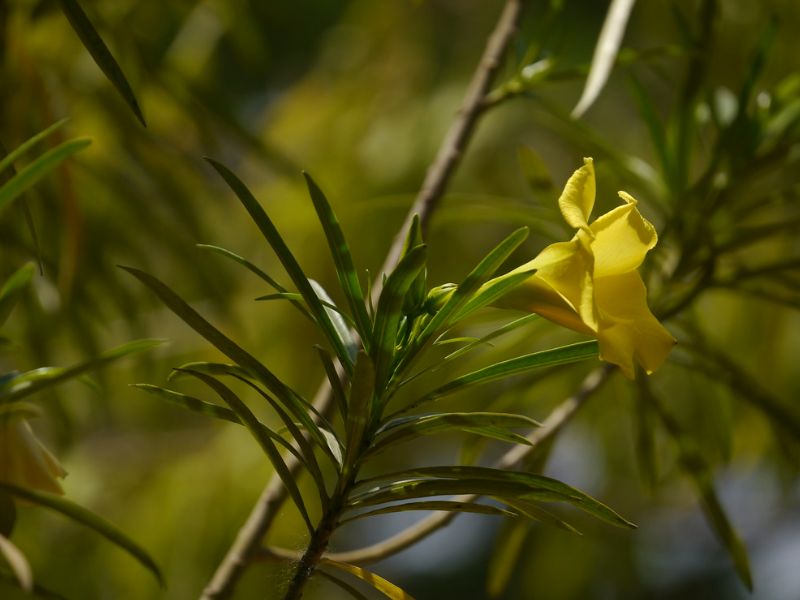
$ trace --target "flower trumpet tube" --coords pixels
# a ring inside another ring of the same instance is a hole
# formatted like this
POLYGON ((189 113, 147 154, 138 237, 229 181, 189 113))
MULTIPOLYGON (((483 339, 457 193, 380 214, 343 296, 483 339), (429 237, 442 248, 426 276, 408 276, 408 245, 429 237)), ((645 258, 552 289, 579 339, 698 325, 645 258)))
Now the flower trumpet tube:
POLYGON ((35 435, 24 417, 12 414, 0 417, 0 481, 26 488, 59 494, 64 494, 58 479, 66 476, 66 472, 57 460, 42 444, 35 435))
POLYGON ((638 212, 636 199, 624 192, 618 192, 624 203, 589 223, 589 219, 595 200, 595 176, 592 158, 586 158, 583 165, 569 179, 558 201, 560 210, 567 223, 578 231, 570 241, 555 243, 547 247, 535 258, 506 275, 535 269, 535 273, 527 279, 505 299, 503 304, 534 312, 556 323, 598 338, 601 359, 617 365, 628 378, 634 378, 634 366, 637 362, 648 373, 655 371, 665 360, 676 341, 648 309, 646 288, 637 270, 649 250, 655 246, 658 238, 654 227, 638 212))

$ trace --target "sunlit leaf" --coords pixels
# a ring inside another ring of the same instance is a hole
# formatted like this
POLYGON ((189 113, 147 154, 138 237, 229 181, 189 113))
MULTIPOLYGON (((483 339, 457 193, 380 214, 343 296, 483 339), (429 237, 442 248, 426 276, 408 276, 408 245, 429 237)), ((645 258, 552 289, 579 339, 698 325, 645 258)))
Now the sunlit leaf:
POLYGON ((85 526, 106 538, 110 542, 124 550, 152 573, 163 587, 164 581, 161 573, 156 563, 145 550, 114 525, 94 513, 67 500, 57 495, 16 486, 8 483, 0 482, 0 490, 19 498, 57 512, 78 523, 85 526))
POLYGON ((323 559, 321 564, 331 566, 353 575, 368 584, 391 600, 413 600, 412 597, 400 588, 378 575, 360 567, 327 559, 323 559))
POLYGON ((502 378, 506 378, 540 368, 570 363, 597 357, 598 353, 598 343, 594 341, 587 341, 530 354, 499 362, 457 378, 435 389, 401 411, 406 412, 415 408, 424 403, 435 400, 447 395, 462 391, 470 387, 487 383, 502 378))
POLYGON ((572 112, 573 118, 579 118, 592 105, 599 95, 609 76, 619 50, 635 0, 613 0, 610 5, 596 45, 588 77, 580 99, 572 112))
POLYGON ((119 65, 81 7, 77 0, 59 0, 62 11, 84 46, 92 57, 95 62, 108 79, 112 83, 141 124, 146 127, 146 122, 132 89, 119 65))
POLYGON ((371 322, 367 312, 364 294, 362 290, 349 248, 336 216, 322 191, 308 174, 304 173, 309 192, 320 222, 323 227, 334 262, 339 280, 356 324, 356 329, 365 344, 365 349, 369 352, 369 343, 371 336, 371 322))

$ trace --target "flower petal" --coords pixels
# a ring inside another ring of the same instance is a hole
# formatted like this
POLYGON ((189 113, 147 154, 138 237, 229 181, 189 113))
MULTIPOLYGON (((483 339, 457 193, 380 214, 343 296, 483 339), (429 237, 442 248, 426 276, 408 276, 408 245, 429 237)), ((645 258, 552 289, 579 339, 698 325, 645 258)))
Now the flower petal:
POLYGON ((584 165, 575 171, 567 182, 558 202, 560 210, 566 222, 575 229, 588 229, 588 220, 594 204, 596 191, 595 176, 592 158, 584 158, 584 165))
POLYGON ((593 264, 592 256, 585 244, 577 236, 570 241, 552 244, 546 248, 533 260, 513 271, 536 269, 536 273, 529 278, 514 294, 515 304, 576 331, 593 334, 597 331, 598 319, 594 298, 592 278, 593 264))
POLYGON ((621 191, 620 196, 628 202, 601 216, 591 224, 590 228, 595 235, 591 245, 595 260, 594 267, 595 278, 617 275, 633 271, 639 267, 646 255, 657 243, 657 234, 652 224, 642 217, 636 207, 636 200, 621 191))
POLYGON ((630 379, 634 379, 634 361, 639 363, 648 374, 654 372, 665 360, 676 342, 675 338, 662 326, 649 310, 646 298, 646 288, 638 273, 634 271, 628 273, 606 277, 595 281, 596 302, 600 309, 600 327, 598 333, 601 359, 618 365, 624 374, 630 379))

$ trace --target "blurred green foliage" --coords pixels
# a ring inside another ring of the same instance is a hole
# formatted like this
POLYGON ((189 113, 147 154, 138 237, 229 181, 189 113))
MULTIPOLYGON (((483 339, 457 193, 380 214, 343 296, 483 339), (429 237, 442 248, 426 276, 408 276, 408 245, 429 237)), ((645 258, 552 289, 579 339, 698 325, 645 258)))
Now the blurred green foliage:
MULTIPOLYGON (((67 497, 111 519, 151 552, 168 578, 166 593, 118 550, 43 510, 20 509, 14 540, 30 559, 38 582, 71 598, 196 598, 271 473, 254 444, 235 427, 185 414, 127 386, 138 381, 161 383, 177 363, 220 358, 115 264, 132 265, 157 275, 307 397, 325 374, 312 347, 316 331, 285 303, 254 303, 253 298, 269 293, 261 281, 194 244, 219 244, 249 258, 284 284, 289 284, 251 222, 201 157, 208 154, 236 168, 263 202, 307 272, 333 291, 336 277, 299 171, 312 171, 338 212, 358 265, 375 272, 451 120, 501 3, 470 1, 133 2, 81 3, 130 81, 148 124, 145 130, 87 53, 55 2, 8 0, 0 6, 0 143, 10 149, 62 117, 72 118, 56 143, 81 134, 94 141, 0 218, 0 280, 33 259, 44 269, 3 330, 2 372, 73 363, 138 336, 167 337, 172 344, 102 371, 92 387, 73 382, 40 399, 46 416, 34 424, 68 469, 67 497)), ((433 223, 429 238, 430 282, 459 281, 490 247, 521 223, 534 231, 512 260, 519 264, 564 235, 555 207, 556 190, 586 154, 599 163, 599 213, 615 188, 631 191, 662 235, 657 254, 647 267, 651 299, 680 342, 669 365, 637 388, 618 379, 591 401, 552 448, 546 472, 589 491, 640 525, 634 534, 579 520, 583 538, 537 524, 524 536, 512 532, 520 552, 505 593, 506 598, 746 598, 725 552, 700 514, 715 491, 750 551, 756 598, 795 598, 800 590, 795 567, 800 527, 798 377, 800 278, 798 156, 800 6, 785 0, 758 3, 660 0, 636 5, 613 76, 598 100, 581 121, 570 120, 607 6, 603 3, 532 1, 501 78, 518 84, 498 91, 433 223), (526 79, 525 67, 541 58, 553 61, 547 77, 526 79)), ((375 567, 417 598, 484 598, 494 528, 485 526, 473 537, 455 524, 420 546, 375 567)), ((539 419, 573 390, 588 367, 577 365, 530 381, 530 386, 486 389, 449 402, 476 410, 511 406, 539 419)), ((516 333, 502 352, 532 351, 575 338, 542 321, 516 333)), ((259 598, 290 575, 289 567, 267 564, 250 569, 236 597, 259 598)), ((304 545, 302 520, 290 506, 270 538, 298 550, 304 545)), ((392 518, 375 530, 354 529, 338 543, 347 548, 374 541, 411 522, 392 518)), ((424 461, 453 456, 455 446, 431 440, 412 448, 424 461)), ((319 580, 308 597, 334 597, 335 590, 319 580)), ((406 457, 386 455, 387 468, 406 457)), ((2 598, 17 594, 0 583, 2 598)))

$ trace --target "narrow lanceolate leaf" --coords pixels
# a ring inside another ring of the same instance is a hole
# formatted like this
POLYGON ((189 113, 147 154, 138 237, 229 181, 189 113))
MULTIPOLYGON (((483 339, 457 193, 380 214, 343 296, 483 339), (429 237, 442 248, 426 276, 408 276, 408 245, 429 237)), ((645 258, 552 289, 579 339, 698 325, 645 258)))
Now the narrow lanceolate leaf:
POLYGON ((0 403, 13 402, 52 386, 76 377, 88 371, 99 367, 129 355, 151 349, 161 344, 163 340, 146 339, 128 343, 106 352, 97 357, 70 367, 45 367, 19 374, 4 383, 4 389, 0 396, 0 403))
POLYGON ((463 347, 445 356, 442 360, 448 362, 457 358, 469 352, 482 345, 485 345, 495 339, 540 319, 541 317, 535 313, 531 313, 506 324, 463 347))
POLYGON ((516 248, 527 238, 529 231, 526 226, 515 231, 499 244, 488 254, 479 263, 458 286, 445 303, 443 307, 439 309, 422 331, 412 340, 398 369, 402 371, 433 338, 442 328, 453 323, 455 314, 478 288, 491 277, 516 248))
POLYGON ((83 10, 77 0, 60 0, 61 9, 65 16, 96 64, 114 86, 142 125, 146 127, 146 123, 144 117, 131 87, 117 62, 83 10))
POLYGON ((598 353, 598 343, 594 341, 587 341, 557 348, 538 352, 503 361, 464 375, 453 380, 428 393, 416 402, 401 411, 406 412, 422 404, 450 394, 462 391, 470 387, 487 383, 491 381, 524 373, 536 369, 557 365, 570 363, 597 357, 598 353))
POLYGON ((331 393, 342 418, 342 420, 346 422, 348 410, 347 409, 347 401, 341 378, 329 352, 320 346, 314 346, 318 353, 323 364, 328 382, 331 388, 331 393))
POLYGON ((232 409, 259 444, 280 478, 298 509, 310 532, 314 532, 314 527, 309 516, 297 484, 279 452, 275 446, 270 436, 264 434, 260 423, 243 401, 226 386, 214 378, 194 370, 191 374, 198 378, 215 391, 226 404, 232 409))
MULTIPOLYGON (((337 466, 341 464, 341 453, 339 447, 334 448, 331 441, 333 427, 327 419, 318 412, 314 406, 301 397, 297 397, 297 413, 287 406, 299 423, 299 427, 279 403, 257 385, 258 380, 247 370, 237 365, 212 362, 191 362, 174 369, 167 380, 171 381, 192 371, 196 371, 216 377, 232 377, 242 382, 258 393, 274 410, 306 458, 306 465, 316 481, 321 482, 322 476, 316 460, 311 442, 315 442, 337 466), (310 440, 301 433, 298 427, 306 429, 310 435, 310 440)), ((324 482, 319 487, 324 490, 324 482)))
POLYGON ((424 501, 420 502, 409 502, 385 507, 365 512, 344 519, 339 523, 341 524, 360 519, 382 514, 387 514, 410 511, 430 511, 463 512, 497 516, 514 517, 520 516, 518 514, 495 506, 467 502, 445 501, 424 501))
POLYGON ((400 588, 378 575, 360 567, 327 559, 322 559, 321 566, 330 566, 350 574, 365 582, 391 600, 414 600, 412 597, 400 588))
POLYGON ((49 150, 24 167, 9 180, 0 187, 0 211, 32 186, 41 178, 70 156, 90 145, 91 140, 83 137, 65 142, 49 150))
POLYGON ((355 462, 360 453, 364 435, 372 415, 372 403, 375 393, 376 374, 370 356, 363 351, 359 351, 357 358, 348 399, 347 419, 346 423, 347 439, 344 461, 345 466, 349 469, 355 462))
POLYGON ((372 505, 415 498, 468 493, 490 496, 502 501, 506 498, 514 500, 553 502, 563 502, 573 505, 602 520, 616 526, 636 527, 610 508, 581 491, 555 479, 536 474, 472 466, 443 466, 439 467, 425 467, 387 474, 357 482, 356 492, 349 500, 349 506, 372 505))
POLYGON ((231 171, 227 167, 212 159, 206 158, 232 190, 245 208, 267 241, 273 249, 281 263, 297 289, 301 294, 320 328, 329 341, 349 375, 352 371, 353 364, 344 341, 339 336, 325 309, 305 274, 269 217, 245 184, 231 171))
POLYGON ((151 572, 157 579, 163 588, 164 581, 161 573, 156 563, 145 550, 114 525, 92 512, 57 495, 21 487, 6 483, 0 481, 0 490, 8 493, 16 497, 49 509, 59 513, 74 521, 91 529, 125 551, 151 572))
MULTIPOLYGON (((147 384, 135 384, 131 386, 139 389, 196 413, 237 424, 243 425, 242 421, 233 410, 181 393, 158 386, 147 384)), ((305 459, 293 446, 278 434, 262 424, 261 428, 263 433, 294 455, 299 461, 305 465, 305 459)))
POLYGON ((316 427, 304 408, 308 403, 303 401, 297 393, 284 383, 264 365, 253 356, 217 329, 160 280, 138 269, 123 266, 122 268, 133 275, 153 291, 167 307, 198 333, 224 354, 251 373, 271 391, 316 438, 323 447, 326 443, 320 434, 314 434, 316 427))
POLYGON ((535 273, 535 268, 531 270, 508 274, 493 279, 487 282, 478 289, 477 292, 466 301, 456 313, 452 320, 454 322, 460 321, 480 308, 491 304, 498 300, 528 279, 532 275, 535 273))
MULTIPOLYGON (((198 248, 210 251, 229 259, 246 268, 259 277, 279 293, 284 294, 288 293, 288 290, 260 268, 243 257, 225 248, 213 245, 205 244, 197 244, 198 248)), ((304 305, 295 298, 287 298, 302 314, 314 322, 313 318, 308 312, 304 305)))
POLYGON ((382 387, 388 380, 391 372, 398 329, 402 316, 402 308, 406 293, 420 272, 424 269, 427 256, 427 251, 425 245, 420 245, 409 251, 400 261, 396 267, 387 278, 382 289, 376 312, 372 344, 372 353, 378 385, 382 387))
POLYGON ((344 314, 336 305, 321 284, 310 278, 309 282, 320 301, 326 313, 338 336, 342 341, 347 352, 350 361, 355 361, 360 345, 358 340, 351 330, 350 325, 346 322, 344 314))
POLYGON ((27 263, 20 268, 9 277, 0 289, 0 328, 4 324, 23 291, 28 285, 32 279, 35 273, 35 267, 33 263, 27 263))
POLYGON ((512 428, 529 428, 541 426, 538 422, 525 416, 512 414, 483 412, 464 412, 462 413, 440 413, 397 418, 384 425, 377 433, 376 437, 369 449, 369 454, 373 454, 385 449, 392 444, 416 439, 422 435, 460 431, 511 443, 531 445, 527 438, 510 430, 512 428))
POLYGON ((12 165, 17 160, 41 141, 62 127, 69 119, 65 118, 55 123, 49 127, 31 137, 1 159, 0 160, 0 174, 12 165))
POLYGON ((29 564, 24 554, 6 537, 0 534, 0 553, 13 572, 21 588, 26 592, 30 593, 33 588, 33 575, 29 564))
POLYGON ((310 195, 319 219, 323 227, 334 262, 339 280, 345 295, 356 325, 356 330, 365 344, 365 348, 369 353, 369 342, 371 334, 371 322, 367 311, 365 299, 347 242, 336 216, 324 194, 313 180, 307 173, 303 173, 309 190, 310 195))
POLYGON ((612 0, 596 45, 587 81, 580 99, 572 113, 572 118, 578 118, 592 105, 599 95, 609 76, 619 50, 635 0, 612 0))
POLYGON ((516 569, 517 565, 531 526, 529 522, 521 521, 507 522, 499 534, 495 542, 488 569, 487 593, 490 599, 500 598, 505 592, 516 569))

